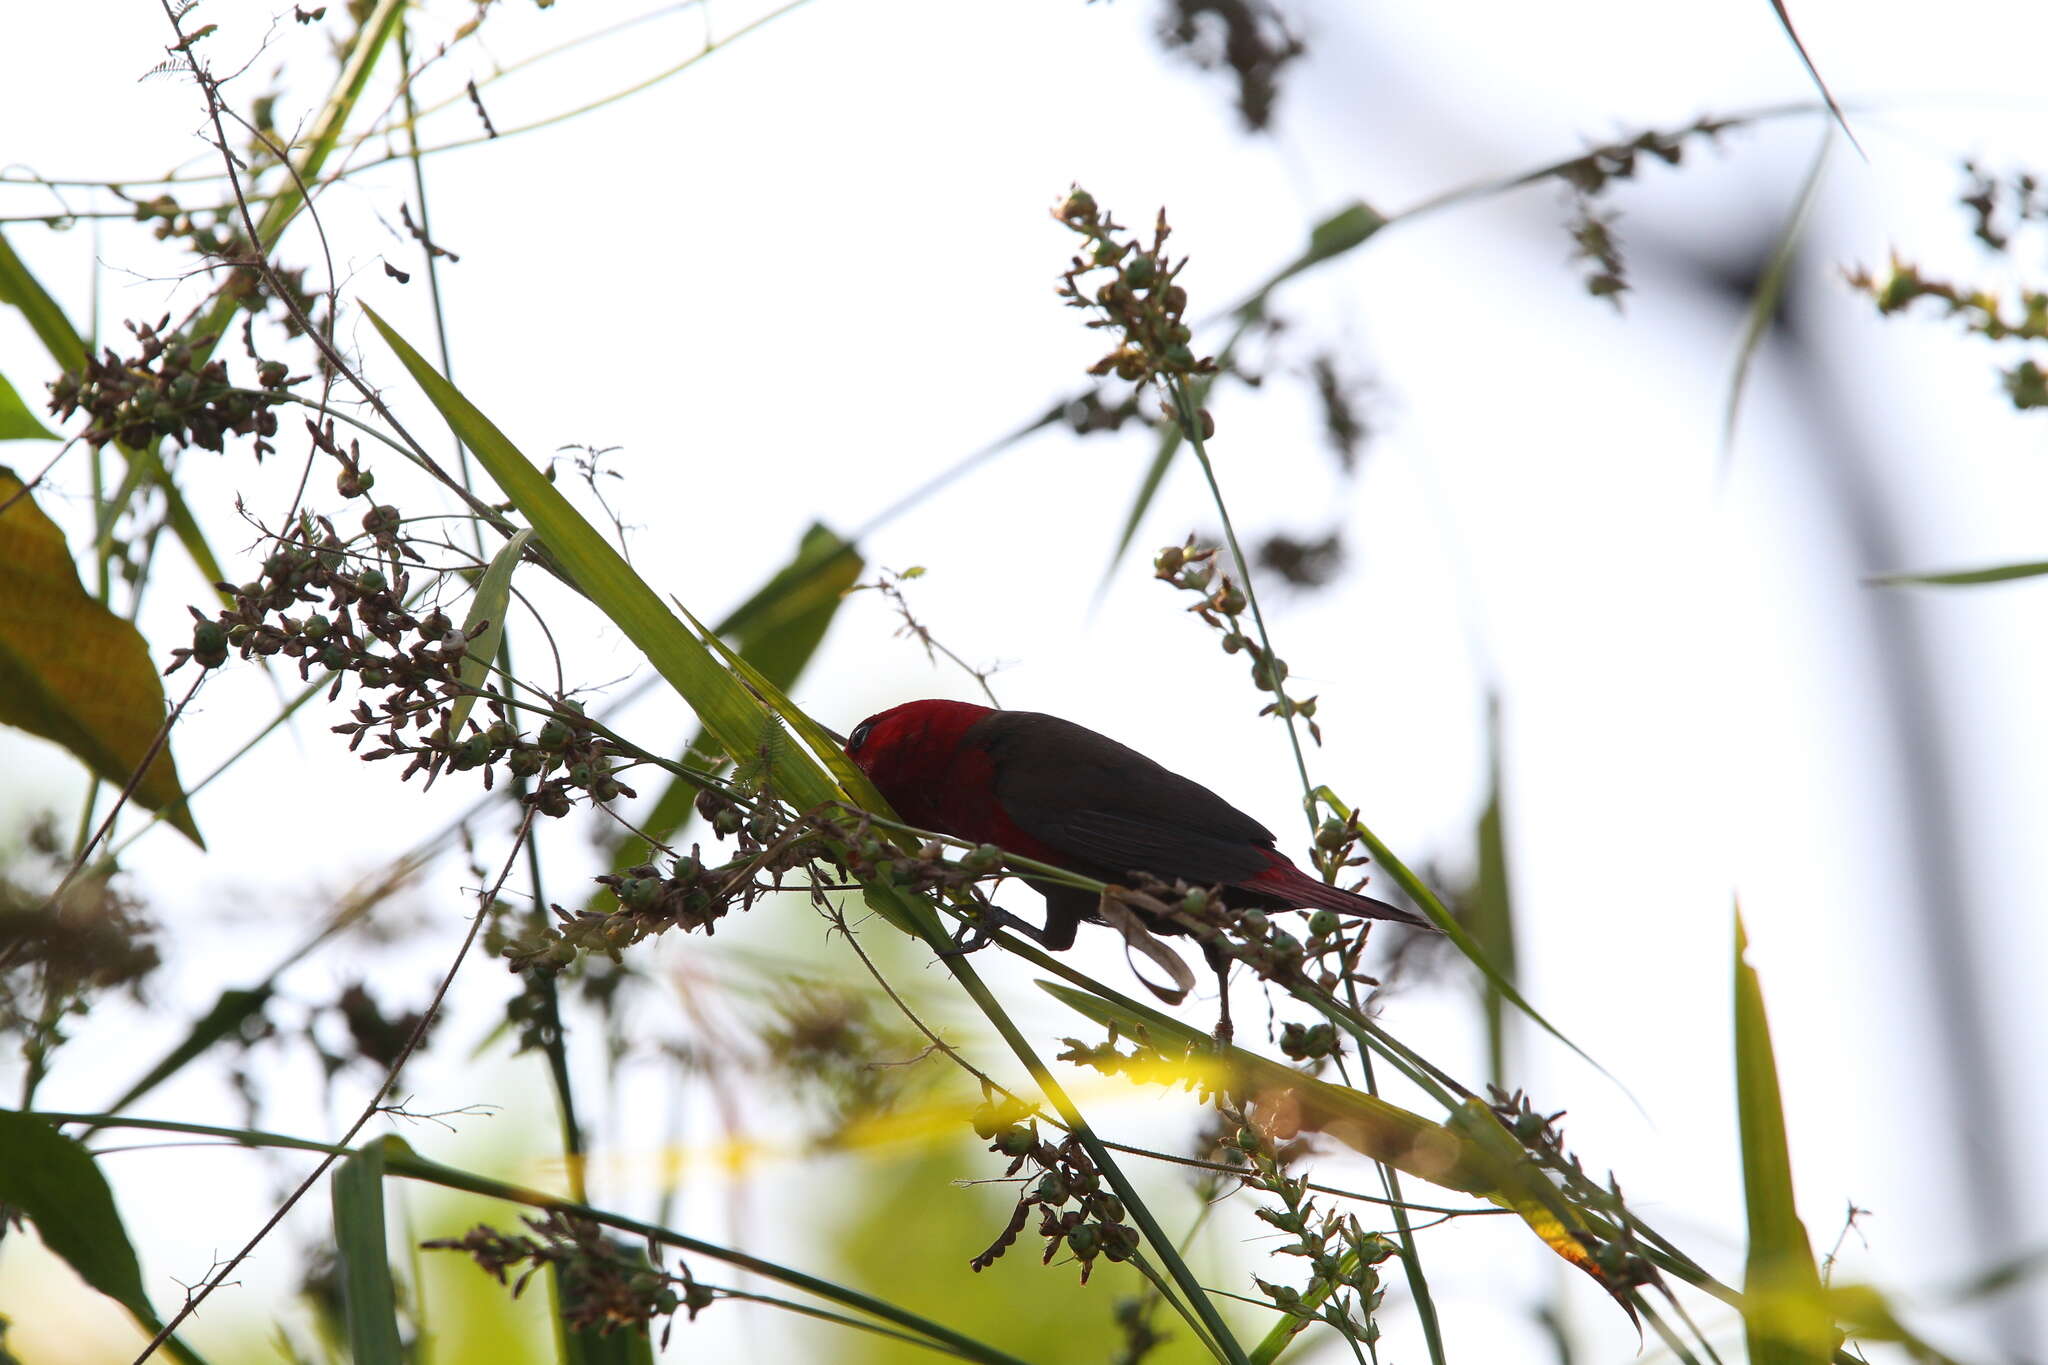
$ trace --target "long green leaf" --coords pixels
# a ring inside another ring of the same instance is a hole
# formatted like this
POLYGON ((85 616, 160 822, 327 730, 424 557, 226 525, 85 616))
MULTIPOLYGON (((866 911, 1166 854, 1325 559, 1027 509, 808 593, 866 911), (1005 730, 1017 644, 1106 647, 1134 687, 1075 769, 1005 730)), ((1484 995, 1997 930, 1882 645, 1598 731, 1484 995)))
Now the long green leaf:
POLYGON ((482 625, 483 630, 472 639, 461 663, 460 680, 466 690, 450 703, 445 733, 451 739, 457 739, 478 697, 469 689, 482 689, 496 660, 509 603, 512 576, 533 534, 529 529, 515 533, 495 555, 477 583, 463 628, 466 636, 482 625))
POLYGON ((210 1011, 194 1024, 187 1036, 117 1099, 107 1106, 109 1112, 116 1112, 128 1106, 224 1038, 237 1034, 249 1019, 259 1014, 272 996, 272 988, 267 984, 256 989, 232 988, 223 991, 210 1011))
MULTIPOLYGON (((820 524, 807 529, 795 558, 715 627, 718 635, 734 640, 739 654, 784 691, 793 685, 813 656, 849 588, 858 580, 864 561, 857 548, 820 524)), ((672 841, 693 816, 697 785, 678 777, 669 780, 638 827, 654 840, 672 841)), ((637 863, 642 843, 637 835, 625 833, 613 844, 615 872, 637 863)), ((700 730, 683 750, 682 762, 701 764, 708 737, 700 730)))
MULTIPOLYGON (((1357 824, 1362 842, 1372 857, 1422 910, 1444 932, 1500 995, 1550 1034, 1611 1080, 1614 1076, 1531 1005, 1473 935, 1457 922, 1438 895, 1361 821, 1357 824)), ((1314 795, 1341 819, 1350 820, 1354 814, 1327 786, 1316 788, 1314 795)))
POLYGON ((336 1250, 342 1279, 344 1313, 351 1359, 356 1365, 402 1365, 405 1359, 397 1318, 397 1294, 388 1257, 383 1185, 387 1151, 394 1149, 409 1156, 411 1150, 398 1138, 385 1137, 365 1145, 336 1166, 331 1177, 331 1196, 336 1250))
POLYGON ((11 1110, 0 1110, 0 1203, 19 1209, 35 1224, 45 1246, 69 1264, 87 1284, 142 1317, 153 1314, 143 1286, 139 1262, 117 1210, 110 1187, 86 1148, 41 1118, 11 1110))
POLYGON ((1755 1365, 1827 1365, 1843 1337, 1835 1329, 1804 1225, 1797 1213, 1779 1082, 1761 988, 1756 972, 1746 961, 1747 937, 1739 910, 1735 915, 1734 1030, 1739 1127, 1749 1235, 1742 1306, 1750 1361, 1755 1365))
MULTIPOLYGON (((150 750, 168 712, 163 687, 146 641, 131 623, 113 614, 83 587, 58 527, 45 515, 11 469, 0 469, 0 601, 0 721, 56 742, 117 788, 125 785, 150 750)), ((194 842, 203 844, 185 799, 169 744, 160 745, 134 791, 136 801, 152 809, 171 811, 165 818, 194 842)))
MULTIPOLYGON (((743 684, 682 624, 649 585, 510 440, 374 311, 365 307, 366 315, 454 432, 526 518, 566 575, 641 651, 703 722, 713 737, 731 753, 750 754, 762 745, 762 725, 774 722, 743 684)), ((777 760, 770 778, 778 794, 804 810, 844 798, 817 763, 789 754, 777 760)))
MULTIPOLYGON (((0 1109, 0 1204, 17 1210, 34 1224, 46 1248, 70 1265, 85 1283, 120 1304, 152 1335, 162 1327, 143 1285, 139 1262, 105 1177, 83 1144, 59 1131, 52 1119, 32 1113, 0 1109)), ((190 1365, 203 1365, 196 1354, 174 1337, 165 1344, 173 1357, 190 1365)))
POLYGON ((1811 217, 1834 138, 1831 129, 1820 144, 1771 259, 1751 298, 1724 409, 1722 436, 1722 463, 1724 468, 1731 455, 1742 401, 1753 360, 1779 310, 1790 275, 1790 268, 1811 217))
POLYGON ((39 339, 61 369, 70 370, 78 368, 86 356, 85 343, 50 294, 46 291, 7 241, 4 232, 0 230, 0 300, 21 312, 39 339))
POLYGON ((56 440, 58 436, 46 427, 31 411, 12 384, 0 374, 0 440, 20 440, 25 439, 56 440))
POLYGON ((1283 1115, 1300 1129, 1324 1132, 1374 1160, 1438 1186, 1478 1196, 1520 1215, 1548 1247, 1604 1285, 1608 1283, 1587 1253, 1584 1223, 1484 1104, 1470 1099, 1453 1110, 1449 1124, 1437 1123, 1362 1091, 1323 1081, 1234 1046, 1217 1047, 1207 1036, 1157 1011, 1042 980, 1040 988, 1093 1021, 1145 1039, 1166 1057, 1185 1056, 1185 1062, 1150 1078, 1164 1084, 1193 1083, 1224 1090, 1283 1115))
MULTIPOLYGON (((1517 983, 1518 953, 1504 829, 1500 716, 1498 697, 1489 698, 1488 725, 1489 780, 1488 799, 1477 826, 1477 880, 1472 901, 1471 926, 1474 936, 1509 984, 1517 983)), ((1481 1002, 1488 1046, 1489 1075, 1492 1083, 1508 1090, 1505 1000, 1500 990, 1488 981, 1481 986, 1481 1002)))
POLYGON ((1967 586, 2019 580, 2048 574, 2048 560, 2010 564, 1980 569, 1912 574, 1904 573, 1877 576, 1867 580, 1872 586, 1967 586))

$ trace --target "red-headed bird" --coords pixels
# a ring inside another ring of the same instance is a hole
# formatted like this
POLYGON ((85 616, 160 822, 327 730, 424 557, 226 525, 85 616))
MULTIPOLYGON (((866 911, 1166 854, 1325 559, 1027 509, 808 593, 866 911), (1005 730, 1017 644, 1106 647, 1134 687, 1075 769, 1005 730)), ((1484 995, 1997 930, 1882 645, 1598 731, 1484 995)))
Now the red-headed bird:
MULTIPOLYGON (((1431 923, 1388 903, 1333 887, 1306 874, 1275 848, 1274 834, 1206 788, 1095 731, 1044 713, 999 710, 948 700, 911 701, 870 717, 851 731, 845 750, 907 823, 976 843, 986 843, 1103 882, 1125 884, 1138 872, 1199 886, 1224 885, 1233 905, 1266 909, 1319 908, 1433 930, 1431 923)), ((1099 897, 1087 890, 1027 876, 1024 880, 1047 899, 1047 922, 1042 931, 1005 914, 1003 919, 1057 952, 1072 946, 1079 922, 1098 920, 1099 897)))

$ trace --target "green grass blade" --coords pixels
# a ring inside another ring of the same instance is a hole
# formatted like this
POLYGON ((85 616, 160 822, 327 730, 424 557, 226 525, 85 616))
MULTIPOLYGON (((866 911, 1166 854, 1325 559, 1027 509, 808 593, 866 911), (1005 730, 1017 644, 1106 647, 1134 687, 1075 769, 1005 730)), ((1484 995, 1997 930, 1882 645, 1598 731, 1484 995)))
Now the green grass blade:
POLYGON ((1743 1294, 1743 1313, 1750 1360, 1755 1365, 1827 1365, 1842 1337, 1835 1331, 1806 1230, 1796 1210, 1780 1088, 1760 983, 1754 969, 1746 962, 1747 938, 1739 910, 1735 916, 1734 1025, 1739 1126, 1749 1237, 1743 1294))
POLYGON ((1979 569, 1913 574, 1905 573, 1876 576, 1865 581, 1874 586, 1968 586, 2017 580, 2048 574, 2048 560, 2010 564, 1979 569))
MULTIPOLYGON (((466 635, 483 625, 483 631, 472 639, 460 665, 460 681, 465 689, 484 688, 498 654, 506 613, 509 608, 511 579, 533 534, 529 529, 514 534, 492 559, 478 581, 463 628, 466 635)), ((478 697, 467 689, 449 705, 445 734, 451 739, 458 739, 478 697)))
POLYGON ((389 1174, 531 1207, 588 1218, 604 1225, 686 1253, 727 1264, 906 1330, 947 1353, 986 1365, 1027 1365, 1004 1351, 960 1334, 940 1323, 863 1292, 772 1261, 660 1227, 441 1164, 393 1149, 387 1153, 386 1169, 389 1174))
POLYGON ((1724 409, 1721 462, 1724 469, 1731 458, 1740 410, 1753 360, 1779 310, 1790 275, 1790 269, 1811 216, 1833 141, 1832 130, 1823 138, 1795 201, 1793 211, 1751 300, 1724 409))
POLYGON ((383 1187, 387 1147, 410 1152, 399 1139, 386 1137, 365 1145, 336 1166, 330 1180, 336 1252, 339 1258, 350 1359, 357 1365, 405 1365, 397 1318, 397 1292, 389 1266, 383 1187))
POLYGON ((1830 113, 1846 138, 1860 155, 1866 155, 1846 121, 1846 115, 1824 80, 1793 23, 1784 0, 1770 0, 1771 7, 1830 113))
POLYGON ((195 1023, 186 1037, 107 1108, 111 1113, 120 1111, 170 1077, 222 1039, 239 1033, 244 1024, 262 1011, 272 995, 271 987, 266 985, 256 989, 234 988, 224 990, 208 1013, 195 1023))
MULTIPOLYGON (((815 654, 848 589, 857 581, 865 562, 855 547, 822 525, 814 525, 805 533, 795 558, 715 627, 717 635, 734 640, 739 655, 784 691, 791 687, 815 654)), ((638 826, 654 839, 669 841, 685 827, 694 813, 695 784, 678 777, 670 780, 638 826)), ((636 835, 626 834, 614 843, 614 871, 619 871, 638 862, 641 845, 636 835)), ((700 729, 680 756, 686 764, 706 751, 707 737, 700 729)))
MULTIPOLYGON (((1477 827, 1477 881, 1472 903, 1471 928, 1475 939, 1511 986, 1517 983, 1518 956, 1502 809, 1501 738, 1498 697, 1489 698, 1489 796, 1477 827)), ((1481 1002, 1488 1047, 1489 1075, 1492 1083, 1507 1089, 1507 1046, 1505 997, 1490 981, 1482 985, 1481 1002)))
POLYGON ((21 312, 43 345, 61 369, 76 370, 87 355, 85 343, 53 298, 27 268, 0 230, 0 300, 21 312))
MULTIPOLYGON (((570 582, 627 635, 728 752, 749 755, 757 746, 766 712, 744 685, 682 624, 647 583, 518 448, 372 309, 366 315, 454 432, 527 519, 570 582)), ((819 765, 789 755, 779 759, 770 777, 778 794, 802 809, 815 808, 841 796, 819 765)))
POLYGON ((60 438, 37 418, 4 375, 0 375, 0 440, 55 440, 60 438))
MULTIPOLYGON (((144 1289, 139 1262, 106 1179, 83 1144, 59 1131, 51 1117, 0 1109, 0 1205, 14 1208, 34 1224, 46 1248, 68 1264, 86 1284, 120 1304, 152 1335, 162 1327, 144 1289)), ((196 1364, 200 1359, 174 1337, 165 1344, 177 1359, 196 1364)))
MULTIPOLYGON (((1611 1080, 1620 1081, 1530 1004, 1476 938, 1455 920, 1440 898, 1361 821, 1358 825, 1361 840, 1373 858, 1480 971, 1492 988, 1529 1018, 1611 1080)), ((1318 787, 1313 795, 1342 819, 1351 820, 1354 813, 1326 787, 1318 787)))

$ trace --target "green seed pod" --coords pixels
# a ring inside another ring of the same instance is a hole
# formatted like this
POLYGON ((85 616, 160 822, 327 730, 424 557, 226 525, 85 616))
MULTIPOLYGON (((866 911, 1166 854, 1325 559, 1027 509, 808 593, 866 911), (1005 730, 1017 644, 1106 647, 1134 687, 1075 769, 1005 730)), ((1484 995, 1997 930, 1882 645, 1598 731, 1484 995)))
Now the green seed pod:
POLYGON ((331 628, 331 622, 322 614, 312 613, 302 623, 302 632, 308 639, 317 640, 324 639, 331 628))
POLYGON ((1169 577, 1180 571, 1186 561, 1183 546, 1169 546, 1159 551, 1155 557, 1154 565, 1157 575, 1169 577))
POLYGON ((1084 1224, 1071 1230, 1066 1236, 1069 1248, 1078 1256, 1086 1258, 1095 1254, 1099 1247, 1100 1234, 1096 1225, 1084 1224))
POLYGON ((1141 253, 1128 260, 1123 269, 1122 278, 1125 284, 1134 289, 1142 289, 1149 285, 1158 277, 1158 261, 1149 254, 1141 253))
POLYGON ((355 585, 359 594, 370 595, 382 592, 386 589, 387 581, 381 571, 374 568, 363 569, 357 576, 355 585))
POLYGON ((1182 911, 1191 915, 1200 915, 1206 912, 1209 906, 1210 898, 1207 892, 1199 887, 1188 891, 1182 899, 1180 907, 1182 911))
POLYGON ((389 669, 378 665, 371 665, 361 669, 359 673, 360 680, 365 687, 374 689, 386 686, 390 680, 389 669))
POLYGON ((1036 1188, 1037 1197, 1041 1202, 1053 1205, 1064 1204, 1070 1196, 1065 1180, 1056 1172, 1049 1171, 1042 1176, 1036 1188))
POLYGON ((1316 911, 1310 916, 1309 927, 1312 934, 1321 938, 1333 938, 1341 931, 1341 919, 1337 914, 1326 909, 1316 911))
POLYGON ((259 366, 258 372, 259 382, 262 387, 270 389, 281 388, 288 376, 288 368, 284 363, 272 360, 265 362, 259 366))
POLYGON ((1059 212, 1062 219, 1069 222, 1085 221, 1093 218, 1098 212, 1096 201, 1087 191, 1075 188, 1062 204, 1059 212))

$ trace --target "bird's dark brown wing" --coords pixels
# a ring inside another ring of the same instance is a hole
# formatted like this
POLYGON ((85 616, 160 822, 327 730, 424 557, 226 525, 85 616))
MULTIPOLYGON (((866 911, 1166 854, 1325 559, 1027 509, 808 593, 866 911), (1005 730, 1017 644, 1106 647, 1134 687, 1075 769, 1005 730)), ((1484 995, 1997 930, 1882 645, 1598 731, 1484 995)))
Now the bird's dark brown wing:
POLYGON ((1016 827, 1071 860, 1074 869, 1117 881, 1136 871, 1198 883, 1227 883, 1249 879, 1267 868, 1273 834, 1213 792, 1117 742, 1069 721, 1041 713, 1004 711, 978 722, 962 739, 985 748, 993 760, 996 798, 1016 827))

